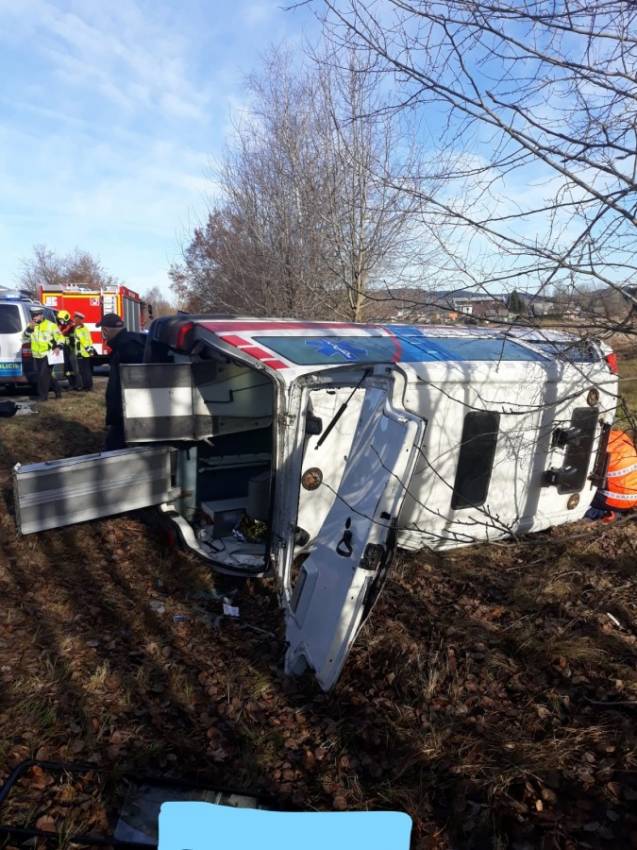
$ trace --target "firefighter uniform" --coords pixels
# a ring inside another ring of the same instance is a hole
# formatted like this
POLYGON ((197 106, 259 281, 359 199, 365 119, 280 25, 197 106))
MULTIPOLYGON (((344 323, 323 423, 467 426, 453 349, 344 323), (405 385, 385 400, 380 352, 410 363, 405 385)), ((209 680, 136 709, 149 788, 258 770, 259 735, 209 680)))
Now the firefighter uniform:
POLYGON ((66 310, 59 310, 57 316, 60 330, 65 339, 64 354, 64 361, 65 377, 67 378, 70 388, 76 390, 80 389, 80 378, 77 358, 75 352, 74 338, 75 322, 71 320, 70 313, 66 310))
POLYGON ((33 360, 37 377, 38 396, 40 401, 47 401, 50 388, 54 391, 56 399, 61 397, 60 387, 54 375, 47 356, 50 351, 56 348, 61 348, 65 342, 64 337, 55 323, 44 318, 42 312, 33 311, 33 321, 25 330, 25 338, 30 341, 33 360))
POLYGON ((609 463, 604 489, 598 490, 594 504, 597 508, 600 501, 607 510, 618 511, 626 511, 637 507, 637 451, 634 444, 629 435, 619 429, 615 429, 610 432, 608 445, 609 463))
POLYGON ((83 323, 84 315, 76 312, 74 315, 74 321, 75 325, 72 339, 74 347, 74 353, 77 361, 79 373, 79 388, 85 391, 90 391, 93 387, 93 383, 91 361, 92 354, 94 353, 90 331, 83 323))

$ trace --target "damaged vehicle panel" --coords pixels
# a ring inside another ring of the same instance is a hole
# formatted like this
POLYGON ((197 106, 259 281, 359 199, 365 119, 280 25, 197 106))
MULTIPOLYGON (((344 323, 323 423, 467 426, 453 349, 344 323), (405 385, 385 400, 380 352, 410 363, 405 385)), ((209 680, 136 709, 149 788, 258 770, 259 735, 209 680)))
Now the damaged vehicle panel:
POLYGON ((295 675, 309 666, 325 691, 334 685, 356 636, 382 588, 396 547, 442 549, 539 529, 582 517, 592 497, 606 434, 614 416, 618 381, 602 354, 560 359, 527 338, 514 339, 496 330, 183 316, 158 319, 151 325, 144 364, 120 366, 127 450, 15 468, 14 475, 19 529, 29 533, 154 504, 174 523, 183 542, 222 573, 245 576, 276 575, 286 620, 286 671, 295 675), (145 485, 127 493, 126 462, 144 469, 145 485))

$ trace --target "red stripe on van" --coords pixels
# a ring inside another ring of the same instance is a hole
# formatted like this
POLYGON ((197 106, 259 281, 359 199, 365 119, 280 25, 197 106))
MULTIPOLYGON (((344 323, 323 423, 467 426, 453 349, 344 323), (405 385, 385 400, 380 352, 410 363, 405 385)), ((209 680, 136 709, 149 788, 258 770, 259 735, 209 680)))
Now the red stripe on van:
POLYGON ((256 321, 255 321, 199 321, 199 325, 209 331, 220 334, 235 331, 272 331, 338 329, 384 329, 379 325, 363 325, 351 323, 335 322, 256 321))

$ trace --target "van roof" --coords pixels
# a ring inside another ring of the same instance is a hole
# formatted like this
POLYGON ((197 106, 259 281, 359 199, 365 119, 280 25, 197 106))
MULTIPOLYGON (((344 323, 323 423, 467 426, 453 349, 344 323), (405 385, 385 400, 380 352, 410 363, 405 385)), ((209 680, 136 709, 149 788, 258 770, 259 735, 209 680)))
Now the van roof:
POLYGON ((0 303, 5 302, 9 302, 14 303, 18 302, 23 303, 37 303, 29 293, 23 290, 0 289, 0 303))
POLYGON ((178 350, 189 352, 197 340, 208 341, 222 348, 231 349, 256 360, 269 369, 279 371, 309 372, 334 366, 391 363, 409 364, 445 362, 468 363, 490 362, 495 363, 519 362, 546 364, 552 357, 528 341, 512 339, 503 329, 497 328, 421 325, 302 321, 304 320, 181 314, 177 316, 155 320, 151 329, 151 338, 165 343, 178 350))

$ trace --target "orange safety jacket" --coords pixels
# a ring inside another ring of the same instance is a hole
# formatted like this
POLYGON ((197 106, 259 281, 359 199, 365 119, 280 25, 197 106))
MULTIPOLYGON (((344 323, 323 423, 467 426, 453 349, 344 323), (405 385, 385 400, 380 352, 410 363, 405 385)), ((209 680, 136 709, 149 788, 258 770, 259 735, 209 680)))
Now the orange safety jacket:
POLYGON ((605 488, 598 491, 599 495, 603 497, 605 506, 617 510, 626 510, 637 507, 637 451, 634 444, 629 435, 622 431, 614 429, 610 432, 608 446, 609 461, 605 484, 605 488))

